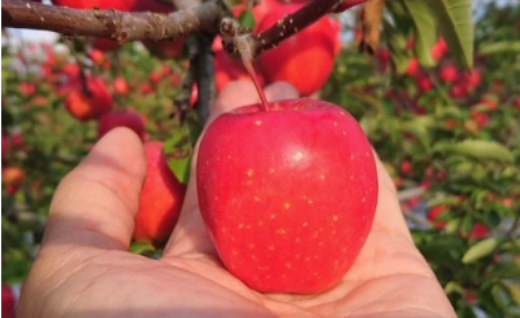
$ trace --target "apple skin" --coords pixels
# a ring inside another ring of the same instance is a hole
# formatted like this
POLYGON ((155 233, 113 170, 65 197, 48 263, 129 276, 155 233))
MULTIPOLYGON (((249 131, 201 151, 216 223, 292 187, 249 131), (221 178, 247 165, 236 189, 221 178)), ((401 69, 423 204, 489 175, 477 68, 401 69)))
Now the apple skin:
POLYGON ((13 318, 15 314, 15 305, 16 301, 14 293, 10 286, 6 284, 2 284, 2 318, 13 318))
POLYGON ((99 121, 98 132, 98 139, 100 139, 107 133, 111 130, 117 127, 126 127, 132 130, 143 140, 145 135, 145 124, 142 118, 136 111, 129 109, 130 110, 114 111, 105 114, 101 117, 99 121))
POLYGON ((140 200, 139 211, 135 218, 135 227, 133 236, 134 240, 139 241, 150 242, 157 246, 160 246, 165 243, 172 232, 180 213, 184 199, 186 188, 183 184, 178 181, 167 165, 166 159, 163 153, 163 143, 156 141, 149 141, 144 146, 147 168, 146 176, 140 196, 140 200))
POLYGON ((87 77, 87 86, 91 94, 90 97, 86 95, 79 81, 75 81, 70 84, 71 88, 66 90, 68 93, 65 100, 65 104, 67 109, 71 115, 81 121, 85 121, 98 118, 112 109, 114 102, 106 86, 101 79, 93 77, 87 77))
POLYGON ((458 71, 455 65, 451 64, 447 64, 442 67, 441 68, 439 72, 439 78, 441 79, 443 83, 450 84, 454 83, 458 78, 459 76, 458 71))
MULTIPOLYGON (((282 42, 278 47, 266 51, 258 58, 258 62, 267 84, 279 81, 286 81, 292 84, 302 96, 309 96, 320 90, 331 75, 338 43, 339 29, 329 17, 323 17, 315 23, 282 42)), ((283 5, 267 14, 259 25, 259 31, 265 30, 275 24, 283 17, 300 9, 302 5, 288 4, 283 5)))
POLYGON ((364 244, 373 222, 378 192, 377 172, 371 146, 360 126, 351 115, 339 107, 326 102, 309 99, 296 99, 273 103, 271 111, 263 111, 260 105, 243 107, 218 117, 208 128, 201 141, 197 163, 197 188, 201 213, 222 262, 230 272, 250 287, 261 292, 275 292, 305 294, 320 293, 336 285, 350 268, 364 244))

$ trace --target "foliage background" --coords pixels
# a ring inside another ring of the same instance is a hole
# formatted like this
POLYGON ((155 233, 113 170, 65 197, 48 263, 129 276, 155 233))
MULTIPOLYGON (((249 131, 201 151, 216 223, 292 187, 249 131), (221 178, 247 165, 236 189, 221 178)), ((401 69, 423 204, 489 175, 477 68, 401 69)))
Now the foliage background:
MULTIPOLYGON (((380 72, 380 60, 359 54, 355 42, 346 42, 343 52, 337 59, 334 73, 322 93, 321 98, 338 104, 354 114, 362 124, 401 192, 403 210, 417 245, 431 265, 460 317, 520 317, 520 245, 518 220, 520 208, 520 104, 520 8, 516 5, 499 8, 491 2, 478 8, 475 42, 475 67, 481 74, 482 82, 469 96, 454 98, 450 92, 453 85, 445 82, 438 76, 442 65, 453 65, 453 56, 448 55, 438 66, 420 71, 432 83, 429 90, 418 89, 417 78, 396 75, 390 71, 380 72), (498 107, 490 107, 488 101, 495 101, 498 107)), ((42 237, 49 204, 57 184, 86 154, 97 138, 96 122, 80 123, 68 114, 55 87, 68 80, 66 66, 79 61, 110 85, 117 76, 124 76, 130 87, 130 94, 122 96, 115 94, 117 109, 133 108, 146 117, 146 127, 151 139, 178 141, 188 130, 176 118, 170 119, 173 98, 179 93, 179 82, 186 70, 186 60, 168 61, 156 59, 140 46, 130 44, 94 63, 80 51, 70 53, 57 51, 51 46, 42 46, 27 42, 16 47, 2 45, 2 131, 8 136, 23 135, 23 141, 15 145, 8 155, 2 154, 3 167, 20 167, 26 175, 17 192, 10 191, 5 183, 2 187, 2 283, 14 284, 24 282, 42 237)), ((152 247, 134 246, 134 252, 150 252, 152 247)))

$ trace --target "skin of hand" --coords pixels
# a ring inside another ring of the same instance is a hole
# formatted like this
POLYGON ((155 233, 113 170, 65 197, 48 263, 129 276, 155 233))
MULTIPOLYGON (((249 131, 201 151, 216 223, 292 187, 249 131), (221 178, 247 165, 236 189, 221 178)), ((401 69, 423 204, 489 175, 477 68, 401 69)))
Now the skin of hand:
MULTIPOLYGON (((398 318, 450 318, 456 316, 445 294, 427 263, 415 247, 401 212, 393 183, 378 158, 379 194, 375 220, 369 237, 354 265, 339 284, 330 291, 317 295, 261 294, 250 289, 226 271, 220 263, 205 228, 198 208, 195 179, 191 179, 180 218, 161 259, 155 260, 128 253, 134 224, 133 220, 138 208, 139 195, 145 174, 145 160, 143 147, 138 137, 127 128, 116 128, 101 139, 83 161, 63 179, 54 195, 43 242, 36 260, 24 285, 18 309, 18 318, 54 317, 100 317, 104 318, 171 317, 279 317, 296 318, 315 317, 398 318)), ((210 122, 222 113, 240 106, 258 102, 258 98, 252 83, 240 81, 232 83, 225 88, 212 108, 210 122)), ((277 83, 265 89, 270 100, 298 97, 296 92, 289 84, 277 83)))

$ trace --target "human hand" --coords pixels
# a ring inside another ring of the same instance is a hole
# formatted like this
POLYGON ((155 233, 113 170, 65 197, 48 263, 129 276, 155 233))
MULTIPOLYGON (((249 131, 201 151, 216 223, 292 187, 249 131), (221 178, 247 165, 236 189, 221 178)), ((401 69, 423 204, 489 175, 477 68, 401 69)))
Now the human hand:
MULTIPOLYGON (((334 289, 319 295, 261 294, 250 289, 223 268, 204 226, 198 207, 195 178, 191 178, 181 216, 161 259, 155 260, 128 253, 141 188, 145 172, 145 162, 143 148, 137 136, 127 129, 119 128, 109 133, 96 145, 87 158, 62 181, 54 196, 44 239, 38 257, 24 286, 19 306, 18 317, 259 317, 335 317, 386 318, 456 317, 454 312, 437 280, 426 262, 417 250, 402 216, 393 183, 378 159, 379 197, 374 223, 366 243, 353 266, 341 282, 334 289)), ((227 86, 213 107, 210 121, 222 113, 240 106, 257 102, 257 95, 251 83, 237 82, 227 86)), ((296 97, 296 92, 286 84, 275 84, 265 90, 270 100, 296 97)))

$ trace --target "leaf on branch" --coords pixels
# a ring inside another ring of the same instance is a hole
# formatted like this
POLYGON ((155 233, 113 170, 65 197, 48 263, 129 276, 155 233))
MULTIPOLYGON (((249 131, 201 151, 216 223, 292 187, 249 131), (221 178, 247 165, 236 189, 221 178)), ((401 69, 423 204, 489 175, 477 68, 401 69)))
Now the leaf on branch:
POLYGON ((441 152, 445 152, 486 160, 495 160, 506 163, 512 163, 514 160, 513 154, 504 146, 494 141, 478 140, 466 140, 456 143, 438 143, 434 148, 435 151, 441 152))
POLYGON ((453 57, 455 58, 458 64, 470 70, 473 64, 474 26, 472 20, 472 0, 423 0, 426 5, 428 5, 432 13, 437 19, 441 34, 447 42, 453 57))
POLYGON ((428 67, 436 65, 430 53, 430 50, 434 45, 437 40, 437 27, 435 19, 429 7, 424 2, 415 0, 402 0, 403 6, 405 7, 414 23, 414 52, 421 64, 428 67))
POLYGON ((371 53, 375 52, 379 45, 380 38, 382 17, 384 5, 386 0, 368 0, 364 5, 362 9, 361 19, 362 33, 362 38, 360 44, 361 50, 371 53))
POLYGON ((498 238, 488 238, 488 239, 481 241, 474 245, 469 249, 467 250, 462 259, 463 264, 468 264, 476 261, 491 254, 495 249, 498 246, 499 240, 498 238))

